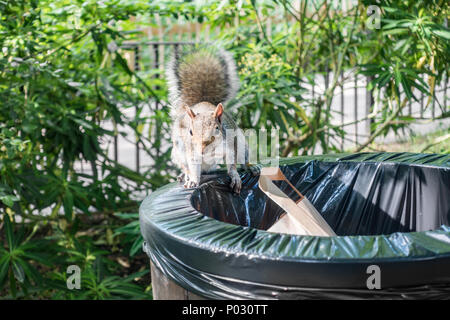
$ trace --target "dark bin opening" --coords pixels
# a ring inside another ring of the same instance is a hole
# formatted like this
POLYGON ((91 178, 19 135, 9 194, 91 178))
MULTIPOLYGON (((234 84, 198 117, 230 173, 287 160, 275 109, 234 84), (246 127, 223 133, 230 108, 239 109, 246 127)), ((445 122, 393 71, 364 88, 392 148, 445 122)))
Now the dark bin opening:
MULTIPOLYGON (((369 298, 417 299, 450 297, 450 155, 398 153, 360 153, 362 154, 301 157, 281 160, 280 167, 284 174, 312 203, 338 235, 334 237, 304 236, 264 232, 279 218, 283 211, 260 191, 257 184, 258 178, 242 172, 244 187, 239 196, 231 194, 229 187, 229 179, 224 172, 206 178, 197 189, 186 189, 178 183, 172 183, 157 190, 144 200, 140 208, 140 227, 145 242, 144 248, 156 269, 183 289, 200 297, 231 299, 369 298), (374 266, 381 270, 381 289, 373 290, 368 287, 368 270, 374 266)), ((285 184, 281 182, 280 187, 295 201, 297 195, 285 184)))
MULTIPOLYGON (((295 163, 281 167, 282 171, 295 187, 308 198, 338 235, 377 235, 397 232, 428 231, 450 223, 450 170, 443 170, 437 167, 385 162, 333 162, 311 161, 306 163, 295 163)), ((243 189, 239 196, 230 193, 228 179, 225 174, 218 177, 207 177, 205 183, 193 193, 192 200, 193 207, 203 214, 223 222, 265 230, 272 226, 283 214, 283 210, 265 195, 258 187, 258 178, 246 173, 243 178, 243 189)), ((277 182, 278 186, 295 201, 299 196, 284 182, 277 182)))

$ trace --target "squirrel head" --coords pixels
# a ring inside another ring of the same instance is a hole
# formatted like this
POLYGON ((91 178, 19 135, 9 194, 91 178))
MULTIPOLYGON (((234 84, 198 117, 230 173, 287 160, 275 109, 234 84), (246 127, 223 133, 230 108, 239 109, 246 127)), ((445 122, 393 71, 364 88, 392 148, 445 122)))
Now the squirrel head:
POLYGON ((222 131, 222 124, 223 106, 220 102, 215 108, 211 105, 210 111, 204 111, 196 114, 190 107, 186 106, 184 108, 189 118, 189 126, 188 124, 186 135, 191 138, 192 143, 198 153, 204 154, 208 147, 213 148, 219 144, 220 144, 223 138, 222 131))

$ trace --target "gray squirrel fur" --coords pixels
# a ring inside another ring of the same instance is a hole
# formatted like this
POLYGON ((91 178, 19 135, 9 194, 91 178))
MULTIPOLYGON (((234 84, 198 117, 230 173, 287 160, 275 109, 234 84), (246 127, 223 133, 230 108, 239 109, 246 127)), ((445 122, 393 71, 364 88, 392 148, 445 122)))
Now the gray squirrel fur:
POLYGON ((230 186, 235 193, 240 193, 242 183, 236 168, 237 164, 237 145, 241 142, 245 149, 245 164, 247 168, 248 150, 243 133, 238 127, 231 116, 224 111, 224 104, 234 98, 239 88, 239 83, 234 60, 230 53, 214 45, 208 45, 178 52, 172 57, 167 66, 166 71, 169 93, 169 100, 171 107, 173 148, 172 153, 172 161, 183 171, 178 177, 179 182, 184 182, 184 187, 189 188, 199 186, 201 174, 216 169, 219 162, 215 156, 221 149, 233 155, 234 160, 226 164, 231 181, 230 186), (227 139, 227 130, 232 130, 236 137, 236 145, 231 139, 227 139))
POLYGON ((225 103, 234 98, 238 91, 239 87, 239 81, 236 70, 236 66, 233 57, 228 51, 216 46, 204 46, 191 49, 178 51, 170 60, 167 66, 166 71, 169 93, 169 102, 174 111, 178 114, 185 105, 192 106, 201 102, 208 102, 214 105, 221 103, 225 103))

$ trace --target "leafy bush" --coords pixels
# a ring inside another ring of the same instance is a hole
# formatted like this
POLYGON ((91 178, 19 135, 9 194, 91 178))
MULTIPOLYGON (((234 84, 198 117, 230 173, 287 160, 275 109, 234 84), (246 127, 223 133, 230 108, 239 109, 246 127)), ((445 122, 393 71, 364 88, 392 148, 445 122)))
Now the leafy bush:
MULTIPOLYGON (((30 288, 44 291, 36 293, 48 297, 81 297, 104 298, 149 296, 142 288, 130 283, 133 279, 143 277, 143 265, 137 274, 123 279, 116 277, 121 266, 114 260, 127 252, 118 251, 121 237, 115 230, 125 222, 113 214, 120 211, 136 212, 138 203, 131 198, 132 192, 155 188, 166 182, 169 177, 156 168, 141 175, 116 163, 101 146, 117 133, 119 124, 136 131, 139 119, 127 119, 122 112, 145 102, 154 94, 151 79, 145 81, 136 76, 129 68, 124 58, 107 43, 120 42, 125 38, 118 30, 121 21, 152 8, 148 6, 111 1, 103 4, 92 1, 71 3, 67 1, 8 1, 0 4, 2 14, 0 43, 3 49, 0 59, 2 69, 0 115, 0 139, 2 151, 0 155, 0 190, 2 218, 1 228, 6 230, 5 248, 1 260, 0 289, 9 281, 9 293, 13 296, 20 294, 29 297, 34 296, 30 288), (65 268, 69 263, 80 264, 86 289, 79 293, 63 293, 58 290, 64 287, 65 268), (90 164, 91 173, 82 173, 74 166, 81 161, 90 164), (101 124, 110 120, 115 130, 106 130, 101 124), (41 255, 52 253, 53 262, 41 255)), ((167 161, 161 156, 158 169, 164 169, 167 161)))
MULTIPOLYGON (((236 100, 235 109, 244 128, 274 126, 280 130, 281 152, 283 156, 314 153, 320 145, 322 152, 343 152, 339 137, 345 139, 348 134, 345 126, 331 124, 330 119, 341 115, 330 109, 342 83, 349 80, 342 73, 370 76, 372 80, 369 86, 381 106, 377 109, 372 106, 369 116, 371 123, 371 135, 357 147, 358 152, 374 141, 376 137, 401 128, 405 128, 419 119, 403 116, 401 112, 412 99, 417 100, 417 91, 423 92, 428 99, 426 107, 430 105, 436 83, 440 83, 448 73, 448 58, 450 31, 444 24, 449 9, 446 1, 381 1, 377 3, 381 11, 380 29, 369 29, 367 10, 373 1, 359 1, 357 5, 344 9, 343 4, 329 1, 301 1, 300 8, 294 7, 292 1, 279 0, 271 2, 221 2, 220 9, 212 12, 214 26, 219 27, 227 23, 232 26, 223 30, 222 39, 230 46, 240 62, 243 89, 236 100), (325 76, 329 71, 329 77, 324 95, 312 96, 307 89, 311 86, 318 87, 319 74, 325 76), (280 16, 285 18, 267 28, 265 21, 273 16, 280 16), (423 80, 426 75, 429 79, 428 83, 423 80)), ((447 106, 441 105, 442 118, 449 118, 447 106)))

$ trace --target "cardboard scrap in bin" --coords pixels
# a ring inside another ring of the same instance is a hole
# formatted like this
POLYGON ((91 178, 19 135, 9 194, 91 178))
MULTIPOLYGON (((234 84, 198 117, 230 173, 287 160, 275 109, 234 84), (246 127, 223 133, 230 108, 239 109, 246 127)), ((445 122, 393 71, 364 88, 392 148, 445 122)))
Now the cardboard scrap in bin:
POLYGON ((292 234, 299 235, 330 236, 336 236, 336 234, 306 197, 299 192, 284 175, 278 167, 266 167, 261 169, 261 174, 259 180, 259 188, 271 199, 283 209, 287 212, 271 227, 267 231, 271 232, 292 234), (288 183, 301 198, 296 203, 291 199, 271 181, 284 181, 288 183))

